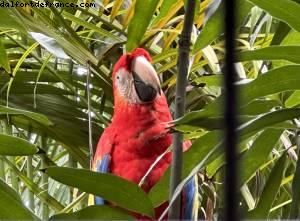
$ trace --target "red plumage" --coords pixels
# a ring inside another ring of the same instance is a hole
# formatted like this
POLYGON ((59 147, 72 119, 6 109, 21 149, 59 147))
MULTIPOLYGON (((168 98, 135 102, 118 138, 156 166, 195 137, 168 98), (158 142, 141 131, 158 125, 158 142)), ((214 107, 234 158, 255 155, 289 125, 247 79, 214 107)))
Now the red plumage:
MULTIPOLYGON (((114 174, 132 181, 136 183, 140 182, 142 178, 156 159, 159 156, 172 144, 172 137, 166 128, 166 123, 172 121, 172 117, 164 94, 156 98, 154 102, 143 104, 135 104, 129 103, 119 96, 114 83, 114 97, 115 101, 114 108, 114 112, 111 124, 106 128, 101 137, 97 146, 95 160, 103 157, 103 155, 109 153, 111 156, 111 161, 109 171, 114 174)), ((170 154, 166 154, 166 156, 161 160, 150 174, 144 185, 142 186, 145 191, 149 191, 152 186, 156 183, 163 174, 170 163, 171 159, 170 154)), ((121 68, 125 68, 126 70, 130 70, 132 59, 138 56, 144 56, 148 61, 152 61, 149 55, 145 50, 139 48, 129 55, 123 55, 115 65, 112 76, 121 68)))
MULTIPOLYGON (((94 161, 94 168, 96 168, 97 162, 101 161, 104 155, 110 155, 110 162, 108 170, 111 173, 129 180, 138 184, 154 162, 161 154, 163 154, 172 143, 172 136, 166 128, 168 122, 172 121, 172 117, 169 109, 165 95, 161 92, 152 102, 144 103, 131 103, 122 97, 118 91, 117 85, 115 81, 115 76, 118 71, 122 69, 127 70, 126 74, 130 74, 133 60, 138 57, 143 55, 150 63, 151 59, 148 53, 143 49, 138 48, 133 53, 129 54, 123 55, 115 65, 113 71, 112 75, 114 83, 113 85, 114 91, 114 112, 111 124, 104 131, 98 143, 94 161)), ((147 177, 142 186, 143 189, 147 192, 155 185, 164 173, 171 161, 171 153, 167 153, 158 163, 147 177)), ((161 212, 162 208, 158 208, 156 216, 158 218, 161 212)), ((189 147, 191 142, 185 143, 185 148, 189 147)))

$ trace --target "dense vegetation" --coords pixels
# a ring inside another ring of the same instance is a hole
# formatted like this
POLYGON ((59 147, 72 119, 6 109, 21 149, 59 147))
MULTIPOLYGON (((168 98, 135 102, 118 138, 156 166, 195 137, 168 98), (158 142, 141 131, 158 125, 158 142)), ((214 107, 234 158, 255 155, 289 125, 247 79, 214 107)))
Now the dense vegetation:
MULTIPOLYGON (((93 138, 95 145, 103 129, 110 121, 113 108, 111 81, 110 77, 113 64, 125 50, 130 51, 138 46, 146 48, 153 56, 153 63, 160 77, 162 87, 167 96, 172 111, 174 111, 174 87, 176 83, 178 46, 178 37, 183 25, 184 1, 170 0, 95 0, 97 7, 87 8, 57 8, 53 6, 46 8, 28 7, 0 8, 0 193, 0 218, 23 219, 47 219, 54 215, 58 219, 130 219, 130 215, 121 210, 108 206, 102 207, 88 206, 88 193, 100 195, 123 208, 151 216, 153 208, 168 198, 169 171, 147 196, 133 184, 109 175, 93 173, 83 169, 89 167, 86 74, 90 68, 91 76, 93 138)), ((238 60, 236 64, 238 76, 239 106, 239 123, 238 132, 240 136, 239 149, 239 209, 243 218, 299 218, 300 198, 300 163, 297 163, 300 140, 297 131, 299 126, 300 108, 300 2, 296 0, 237 0, 239 11, 237 22, 237 42, 238 60)), ((191 60, 187 91, 187 114, 174 124, 176 129, 184 132, 185 138, 193 141, 193 147, 184 154, 184 178, 196 171, 199 177, 199 219, 210 219, 220 217, 223 206, 224 154, 222 147, 222 68, 224 53, 223 22, 223 4, 221 0, 205 0, 197 3, 193 34, 191 60)))

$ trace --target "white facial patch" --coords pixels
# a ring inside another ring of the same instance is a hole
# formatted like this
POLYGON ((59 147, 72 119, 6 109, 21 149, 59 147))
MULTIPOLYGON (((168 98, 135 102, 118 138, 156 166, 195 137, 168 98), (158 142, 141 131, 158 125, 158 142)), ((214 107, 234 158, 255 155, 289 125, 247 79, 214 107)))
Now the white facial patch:
POLYGON ((149 102, 151 102, 160 94, 160 82, 157 74, 155 70, 148 60, 144 56, 140 56, 133 59, 131 69, 133 73, 129 73, 125 68, 122 68, 116 72, 114 82, 120 96, 127 100, 130 103, 143 103, 148 102, 146 97, 150 95, 149 102), (138 89, 136 88, 138 83, 138 89), (152 99, 151 95, 153 96, 153 100, 152 99), (142 98, 139 96, 143 96, 142 98), (142 87, 145 86, 145 88, 142 87))
POLYGON ((115 75, 115 80, 114 78, 115 84, 115 85, 120 95, 125 98, 128 102, 133 103, 139 103, 140 101, 135 90, 132 76, 125 68, 121 68, 115 75))

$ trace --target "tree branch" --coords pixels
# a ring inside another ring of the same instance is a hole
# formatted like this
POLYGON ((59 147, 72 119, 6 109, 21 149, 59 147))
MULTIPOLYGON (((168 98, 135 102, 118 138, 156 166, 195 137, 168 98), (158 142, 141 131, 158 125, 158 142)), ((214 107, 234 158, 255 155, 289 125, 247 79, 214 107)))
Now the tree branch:
MULTIPOLYGON (((190 49, 191 33, 193 25, 194 16, 195 10, 196 0, 188 0, 185 8, 184 23, 182 32, 180 36, 179 45, 179 53, 177 65, 178 67, 178 71, 176 88, 175 109, 175 120, 183 116, 185 112, 186 85, 187 81, 187 77, 189 65, 189 55, 190 49)), ((173 194, 177 186, 181 182, 182 160, 182 153, 183 135, 179 132, 175 132, 173 139, 173 155, 171 168, 170 193, 170 199, 172 199, 173 194)), ((180 218, 181 204, 181 199, 180 194, 170 207, 169 214, 169 220, 175 220, 180 218)))

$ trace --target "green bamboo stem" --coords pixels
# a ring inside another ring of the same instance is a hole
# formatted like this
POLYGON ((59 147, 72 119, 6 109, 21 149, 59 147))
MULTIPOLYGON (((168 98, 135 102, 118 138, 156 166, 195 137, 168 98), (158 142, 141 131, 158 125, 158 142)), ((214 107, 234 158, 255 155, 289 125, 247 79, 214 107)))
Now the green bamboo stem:
MULTIPOLYGON (((186 86, 188 73, 189 61, 189 57, 191 37, 191 33, 193 25, 195 10, 196 0, 187 0, 186 3, 183 29, 180 36, 179 45, 178 68, 178 72, 176 84, 175 110, 175 120, 183 116, 185 112, 186 98, 186 86)), ((172 199, 178 184, 181 182, 182 174, 182 170, 183 134, 177 131, 173 136, 173 157, 171 166, 170 189, 170 193, 169 198, 171 202, 171 198, 172 199)), ((168 216, 170 220, 177 220, 180 218, 181 202, 181 198, 179 195, 174 202, 170 207, 168 216)))
MULTIPOLYGON (((19 188, 18 179, 17 175, 10 169, 10 174, 11 182, 13 189, 14 189, 18 192, 19 192, 19 188)), ((14 164, 16 164, 15 159, 15 157, 7 157, 9 161, 10 161, 14 164)))
MULTIPOLYGON (((0 157, 0 179, 4 179, 2 180, 6 181, 5 176, 5 166, 4 162, 0 157)), ((4 128, 3 121, 0 121, 0 132, 3 133, 4 133, 4 128)))
POLYGON ((0 179, 6 180, 5 179, 5 165, 2 159, 0 159, 0 179))
POLYGON ((77 197, 70 203, 61 211, 59 212, 62 213, 66 213, 74 211, 74 210, 78 204, 84 200, 84 199, 88 199, 88 194, 84 193, 82 193, 77 197))
MULTIPOLYGON (((32 180, 34 179, 33 174, 32 160, 32 156, 28 156, 27 159, 26 165, 27 169, 27 177, 32 180)), ((29 208, 33 211, 35 211, 34 202, 34 196, 32 192, 28 189, 27 192, 28 190, 28 208, 29 208)))
MULTIPOLYGON (((42 210, 41 215, 43 220, 48 220, 49 218, 49 209, 47 204, 43 203, 41 203, 42 210)), ((48 176, 44 173, 42 173, 42 182, 41 180, 42 189, 48 192, 49 187, 48 180, 48 176)), ((45 136, 41 136, 41 147, 46 153, 47 151, 47 138, 45 136)), ((45 154, 41 155, 41 168, 45 168, 47 164, 46 163, 45 156, 43 155, 45 154)))
MULTIPOLYGON (((12 169, 9 169, 9 173, 11 184, 14 190, 15 189, 19 194, 19 189, 18 178, 16 174, 14 173, 12 169)), ((6 121, 5 119, 4 130, 6 134, 10 135, 14 134, 12 132, 12 127, 13 126, 9 125, 9 119, 7 119, 6 121)), ((16 164, 15 159, 15 157, 10 156, 6 158, 8 159, 8 160, 14 164, 16 164)))
MULTIPOLYGON (((27 156, 26 168, 27 170, 27 177, 32 180, 34 179, 33 171, 33 167, 32 164, 33 160, 32 156, 27 156)), ((28 190, 28 208, 32 210, 33 212, 35 211, 34 202, 34 196, 32 192, 28 189, 27 192, 28 190)), ((30 128, 27 135, 27 139, 30 143, 31 135, 31 128, 30 128)))

